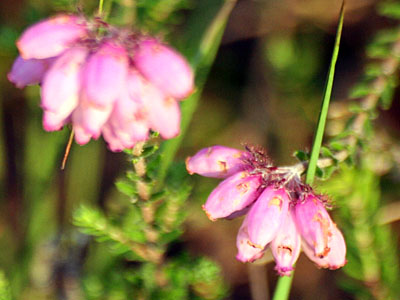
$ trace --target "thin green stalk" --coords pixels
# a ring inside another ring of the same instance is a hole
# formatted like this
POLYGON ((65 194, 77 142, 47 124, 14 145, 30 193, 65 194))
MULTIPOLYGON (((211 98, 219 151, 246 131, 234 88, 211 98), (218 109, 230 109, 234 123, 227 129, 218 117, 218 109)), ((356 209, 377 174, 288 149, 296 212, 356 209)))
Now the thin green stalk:
MULTIPOLYGON (((343 1, 342 3, 334 47, 324 93, 321 109, 318 122, 310 159, 306 175, 306 184, 312 184, 314 179, 323 138, 325 127, 329 106, 332 90, 336 64, 338 56, 344 16, 344 6, 345 2, 343 1)), ((273 300, 284 300, 288 299, 292 282, 294 275, 292 272, 291 276, 284 276, 279 278, 273 298, 273 300)))
POLYGON ((341 36, 343 24, 344 14, 344 0, 342 3, 336 37, 335 43, 328 75, 321 109, 315 136, 310 159, 306 175, 306 184, 312 184, 314 179, 318 160, 322 143, 328 111, 332 90, 336 64, 338 56, 341 36))
POLYGON ((103 8, 104 0, 99 0, 98 14, 101 15, 103 11, 103 8))

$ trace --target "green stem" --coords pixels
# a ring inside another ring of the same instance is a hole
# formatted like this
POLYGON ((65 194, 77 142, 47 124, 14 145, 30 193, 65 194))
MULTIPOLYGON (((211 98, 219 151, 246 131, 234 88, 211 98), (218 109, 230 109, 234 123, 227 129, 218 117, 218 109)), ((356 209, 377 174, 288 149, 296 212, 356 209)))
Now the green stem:
MULTIPOLYGON (((344 16, 344 0, 342 3, 336 37, 335 43, 327 78, 321 109, 318 122, 310 159, 306 175, 306 184, 312 184, 314 179, 323 138, 325 127, 329 106, 332 90, 336 64, 338 56, 344 16)), ((284 300, 288 299, 294 274, 292 271, 291 276, 284 276, 279 278, 274 295, 273 300, 284 300)))
POLYGON ((101 15, 103 11, 103 8, 104 0, 99 0, 98 14, 101 15))
POLYGON ((306 184, 312 184, 314 179, 318 160, 322 143, 328 111, 332 90, 336 64, 339 51, 340 41, 342 31, 344 15, 344 1, 343 1, 340 14, 335 43, 328 75, 324 93, 322 105, 320 113, 316 132, 312 149, 309 163, 306 175, 306 184))
POLYGON ((292 271, 292 275, 290 276, 283 276, 279 278, 272 300, 281 300, 288 299, 290 291, 291 285, 294 276, 293 272, 295 271, 292 271))

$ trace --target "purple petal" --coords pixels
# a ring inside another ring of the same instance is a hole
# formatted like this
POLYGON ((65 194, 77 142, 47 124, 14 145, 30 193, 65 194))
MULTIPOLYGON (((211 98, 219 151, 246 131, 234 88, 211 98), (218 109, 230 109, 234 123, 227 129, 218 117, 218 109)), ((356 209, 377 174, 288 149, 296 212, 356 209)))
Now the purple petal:
POLYGON ((310 248, 314 249, 315 256, 320 257, 326 256, 329 252, 328 240, 331 234, 332 225, 333 223, 322 202, 314 195, 310 194, 306 198, 302 203, 297 203, 295 207, 295 219, 298 229, 301 234, 304 241, 310 248))
POLYGON ((182 99, 188 96, 194 89, 194 76, 191 68, 185 59, 178 53, 169 47, 164 45, 153 39, 148 39, 139 43, 138 48, 133 59, 136 67, 151 83, 156 85, 162 92, 176 99, 182 99))
POLYGON ((315 255, 314 249, 310 247, 307 243, 303 243, 303 249, 306 255, 314 262, 320 267, 324 268, 328 268, 334 270, 344 266, 347 262, 346 257, 346 246, 345 241, 341 232, 337 229, 336 225, 332 224, 331 234, 328 239, 328 245, 330 250, 327 255, 323 257, 319 257, 315 255))
POLYGON ((90 102, 98 106, 107 106, 113 104, 120 95, 126 88, 126 82, 128 71, 128 57, 126 51, 123 47, 118 46, 111 42, 104 42, 97 51, 90 56, 84 68, 82 75, 82 97, 85 101, 90 102))
POLYGON ((37 84, 41 82, 45 73, 53 62, 54 62, 54 58, 37 60, 39 59, 31 59, 25 60, 19 55, 14 62, 11 71, 7 74, 8 80, 12 82, 19 88, 23 88, 28 85, 37 84))
POLYGON ((293 267, 299 256, 301 248, 301 238, 294 221, 291 210, 289 210, 287 215, 275 238, 274 238, 270 244, 271 250, 276 262, 276 269, 280 275, 285 276, 289 276, 294 268, 293 267))
POLYGON ((260 258, 264 255, 264 249, 260 249, 253 246, 250 243, 247 230, 247 225, 246 220, 245 220, 239 230, 236 243, 238 251, 236 258, 240 261, 243 262, 252 262, 260 258))
POLYGON ((44 77, 41 92, 41 106, 44 110, 52 112, 62 118, 68 118, 78 104, 79 97, 80 81, 81 67, 85 60, 88 52, 87 48, 79 47, 75 47, 68 50, 55 61, 44 77))
POLYGON ((83 145, 87 144, 90 140, 92 136, 93 135, 89 133, 83 128, 78 124, 74 124, 73 126, 74 132, 75 140, 79 145, 83 145))
POLYGON ((250 240, 253 246, 263 249, 266 245, 274 239, 279 229, 283 223, 287 215, 289 202, 288 196, 284 188, 276 189, 270 186, 265 189, 252 206, 246 217, 248 224, 248 231, 250 240))
POLYGON ((242 151, 235 149, 217 145, 203 149, 198 152, 192 157, 188 157, 186 160, 186 167, 189 174, 197 173, 197 174, 208 177, 221 178, 226 178, 246 168, 243 159, 247 152, 242 151))
POLYGON ((250 205, 258 197, 259 193, 258 189, 261 183, 261 177, 257 175, 249 175, 248 172, 239 172, 221 182, 211 193, 203 207, 208 217, 212 220, 219 218, 224 218, 229 216, 235 212, 243 209, 250 205))
POLYGON ((76 41, 83 37, 87 34, 87 30, 85 22, 83 19, 77 16, 61 14, 37 23, 31 26, 25 31, 17 42, 17 46, 21 54, 24 59, 42 59, 56 56, 60 54, 69 47, 73 45, 76 41))

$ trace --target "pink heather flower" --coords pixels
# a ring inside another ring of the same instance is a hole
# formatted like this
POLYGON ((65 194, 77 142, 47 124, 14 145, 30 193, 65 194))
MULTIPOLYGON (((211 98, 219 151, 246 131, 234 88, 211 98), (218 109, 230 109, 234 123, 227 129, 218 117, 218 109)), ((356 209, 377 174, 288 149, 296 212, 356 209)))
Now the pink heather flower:
POLYGON ((79 16, 61 14, 32 25, 25 31, 16 43, 21 56, 17 58, 7 78, 21 88, 30 84, 42 83, 41 98, 41 106, 43 110, 43 125, 45 130, 50 131, 60 130, 63 126, 71 123, 75 134, 75 141, 82 145, 88 143, 92 138, 97 139, 102 133, 111 151, 121 151, 126 148, 132 148, 137 142, 148 140, 150 130, 157 131, 165 139, 173 138, 180 133, 180 110, 178 102, 188 95, 194 89, 193 72, 183 57, 172 49, 153 38, 117 29, 100 20, 89 21, 79 16))
POLYGON ((225 178, 210 195, 203 208, 210 219, 224 218, 229 219, 247 214, 237 235, 237 246, 238 250, 237 259, 243 262, 252 262, 262 256, 266 248, 270 247, 276 262, 276 269, 280 275, 289 276, 298 257, 302 247, 308 257, 320 267, 334 269, 344 266, 346 262, 346 246, 343 236, 331 219, 325 208, 324 201, 321 196, 315 195, 310 187, 302 183, 300 179, 301 171, 298 167, 274 167, 263 149, 251 147, 246 147, 246 152, 220 146, 214 146, 201 150, 192 157, 188 158, 186 162, 187 169, 190 174, 196 173, 209 177, 225 178))
POLYGON ((140 42, 137 47, 136 54, 134 57, 134 63, 136 67, 144 76, 147 79, 164 93, 169 96, 178 99, 182 99, 188 96, 194 89, 193 73, 187 61, 179 54, 167 46, 154 39, 147 39, 140 42))
POLYGON ((255 247, 251 245, 251 243, 249 239, 248 230, 246 219, 245 219, 242 224, 242 225, 239 230, 237 237, 237 242, 238 253, 236 257, 239 261, 244 262, 252 262, 256 260, 261 258, 264 254, 264 249, 260 249, 255 247))
POLYGON ((289 276, 292 270, 293 270, 293 266, 297 260, 300 254, 301 248, 301 237, 294 222, 292 209, 290 209, 285 217, 285 221, 277 233, 275 237, 272 241, 270 245, 271 250, 276 262, 276 269, 280 275, 285 275, 289 276))
POLYGON ((254 247, 262 249, 270 242, 274 239, 278 231, 285 219, 287 215, 289 203, 289 199, 286 190, 282 188, 277 189, 273 186, 268 186, 261 194, 250 209, 246 217, 249 237, 251 243, 254 247))
POLYGON ((51 59, 29 59, 25 60, 20 56, 18 56, 13 65, 11 70, 8 74, 8 79, 12 82, 19 88, 23 88, 28 85, 32 85, 41 83, 44 75, 51 65, 55 59, 49 58, 51 59))
POLYGON ((35 24, 25 30, 17 42, 17 46, 23 59, 42 59, 57 56, 74 44, 78 40, 86 37, 88 32, 86 22, 83 18, 72 15, 60 14, 35 24))
POLYGON ((201 150, 192 157, 187 158, 186 163, 186 167, 190 175, 196 173, 200 175, 208 177, 221 178, 226 178, 244 169, 245 165, 242 157, 246 152, 231 148, 220 146, 212 146, 201 150))
POLYGON ((126 83, 129 64, 127 53, 124 47, 117 45, 111 41, 104 41, 99 47, 96 52, 95 52, 89 56, 82 70, 82 85, 81 96, 84 100, 97 106, 104 107, 114 103, 126 87, 126 83))
POLYGON ((209 196, 203 208, 210 220, 214 220, 218 218, 222 218, 230 216, 234 212, 242 210, 254 202, 257 198, 259 194, 258 188, 261 183, 261 176, 251 176, 245 171, 242 172, 239 172, 221 182, 209 196))

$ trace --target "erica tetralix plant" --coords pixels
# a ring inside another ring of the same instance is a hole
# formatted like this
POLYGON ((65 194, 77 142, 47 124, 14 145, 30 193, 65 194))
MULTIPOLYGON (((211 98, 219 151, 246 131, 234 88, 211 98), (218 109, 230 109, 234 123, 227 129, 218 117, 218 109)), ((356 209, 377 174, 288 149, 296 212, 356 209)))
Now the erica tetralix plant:
POLYGON ((184 58, 173 49, 154 38, 114 27, 97 18, 91 21, 81 16, 61 14, 35 24, 25 30, 17 42, 20 55, 16 60, 8 77, 17 87, 21 88, 31 84, 41 84, 41 106, 44 110, 43 125, 46 131, 60 130, 66 123, 72 123, 76 142, 83 145, 102 134, 112 151, 119 151, 125 148, 132 148, 137 142, 147 140, 150 129, 159 132, 162 138, 168 139, 177 136, 180 130, 180 109, 177 100, 182 100, 194 90, 194 78, 192 70, 184 58))
POLYGON ((247 147, 245 151, 219 146, 213 146, 201 150, 195 155, 186 160, 187 171, 191 174, 196 173, 205 177, 225 178, 211 193, 203 207, 208 217, 212 220, 223 218, 229 219, 240 216, 246 215, 237 237, 237 246, 238 250, 237 259, 243 262, 251 262, 262 257, 269 245, 276 262, 276 269, 280 275, 290 275, 302 248, 306 255, 320 267, 334 269, 344 266, 346 262, 346 245, 342 234, 330 217, 325 207, 327 203, 326 197, 315 194, 310 186, 305 184, 301 180, 301 173, 304 167, 274 167, 263 148, 247 147))

